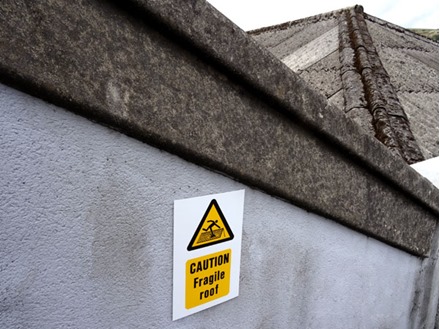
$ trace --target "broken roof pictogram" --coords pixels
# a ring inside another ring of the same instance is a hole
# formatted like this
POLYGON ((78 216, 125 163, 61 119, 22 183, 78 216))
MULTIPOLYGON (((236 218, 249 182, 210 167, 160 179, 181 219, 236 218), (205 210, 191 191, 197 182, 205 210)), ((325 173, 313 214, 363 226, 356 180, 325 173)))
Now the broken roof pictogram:
POLYGON ((232 231, 216 200, 214 198, 210 203, 191 240, 187 248, 188 252, 189 251, 209 246, 231 240, 235 237, 232 231))

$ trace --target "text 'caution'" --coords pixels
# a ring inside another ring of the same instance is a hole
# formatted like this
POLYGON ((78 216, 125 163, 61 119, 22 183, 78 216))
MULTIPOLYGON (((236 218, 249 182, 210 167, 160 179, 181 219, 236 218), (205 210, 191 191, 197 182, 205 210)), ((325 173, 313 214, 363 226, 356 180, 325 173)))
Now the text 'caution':
POLYGON ((232 252, 230 248, 219 252, 188 260, 186 264, 186 292, 185 307, 189 309, 219 298, 225 296, 229 293, 230 283, 230 272, 232 257, 232 252))

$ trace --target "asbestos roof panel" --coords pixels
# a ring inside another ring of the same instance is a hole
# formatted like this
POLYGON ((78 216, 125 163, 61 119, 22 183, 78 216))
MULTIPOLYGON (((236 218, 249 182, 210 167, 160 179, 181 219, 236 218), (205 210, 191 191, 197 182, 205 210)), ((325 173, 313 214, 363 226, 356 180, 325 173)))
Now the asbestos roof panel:
POLYGON ((439 51, 438 44, 426 38, 375 18, 367 16, 367 26, 382 63, 390 78, 392 85, 409 120, 412 132, 425 158, 431 158, 438 155, 439 141, 438 135, 439 105, 439 51))
POLYGON ((342 82, 340 76, 340 68, 337 51, 333 51, 333 52, 324 58, 310 66, 304 70, 299 72, 300 76, 309 84, 315 89, 328 98, 332 97, 335 94, 342 90, 342 82))
POLYGON ((327 98, 329 98, 335 94, 342 89, 342 84, 339 77, 339 72, 334 70, 318 71, 310 70, 305 71, 301 71, 300 75, 304 80, 316 90, 318 91, 327 98), (332 86, 332 88, 329 88, 330 83, 332 86))
POLYGON ((438 44, 431 40, 412 32, 403 29, 373 17, 367 15, 366 24, 372 38, 376 47, 380 47, 384 46, 394 48, 413 49, 427 51, 438 51, 438 44))
POLYGON ((418 59, 414 56, 416 51, 420 54, 420 58, 427 59, 427 58, 423 52, 413 50, 408 53, 406 49, 398 49, 386 47, 377 49, 384 67, 390 77, 392 84, 396 91, 417 92, 429 92, 438 93, 438 87, 439 79, 438 70, 434 69, 418 59))
POLYGON ((295 25, 284 29, 274 30, 270 30, 254 35, 251 34, 254 39, 260 44, 269 49, 273 48, 277 46, 290 38, 297 33, 306 27, 302 25, 295 25))
POLYGON ((439 70, 439 65, 438 48, 436 51, 432 51, 428 52, 409 49, 405 49, 404 52, 415 59, 423 63, 427 66, 437 71, 439 70))
POLYGON ((291 54, 300 48, 306 45, 315 39, 320 37, 328 31, 334 28, 338 23, 336 18, 329 18, 327 19, 313 24, 304 22, 301 24, 293 25, 287 29, 279 30, 275 29, 258 35, 251 35, 277 57, 281 59, 291 54))
POLYGON ((327 32, 313 40, 305 45, 294 51, 282 59, 285 64, 294 71, 302 70, 308 67, 326 57, 332 53, 336 52, 338 48, 338 27, 336 26, 327 32))
POLYGON ((403 106, 411 124, 411 128, 415 137, 421 148, 425 158, 431 158, 439 155, 438 122, 439 122, 438 99, 438 93, 425 93, 421 92, 417 93, 401 92, 397 94, 403 106))
POLYGON ((439 155, 439 143, 438 133, 439 111, 439 71, 438 45, 426 39, 407 32, 385 27, 374 22, 367 21, 369 29, 384 67, 389 75, 400 102, 409 120, 412 132, 425 158, 431 158, 439 155))
POLYGON ((270 50, 279 58, 283 58, 287 56, 316 39, 319 38, 327 32, 337 26, 337 19, 332 19, 314 24, 308 25, 303 29, 275 47, 270 50))

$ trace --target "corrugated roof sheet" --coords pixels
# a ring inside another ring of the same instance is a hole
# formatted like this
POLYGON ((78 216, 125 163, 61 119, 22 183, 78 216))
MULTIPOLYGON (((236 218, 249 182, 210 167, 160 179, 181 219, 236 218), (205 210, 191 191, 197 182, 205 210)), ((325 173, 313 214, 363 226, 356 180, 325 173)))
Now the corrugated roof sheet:
POLYGON ((364 13, 361 5, 249 32, 252 36, 319 92, 326 96, 330 103, 339 108, 360 125, 368 134, 373 134, 387 146, 393 153, 401 156, 409 163, 415 163, 424 159, 438 156, 438 43, 368 14, 364 13))

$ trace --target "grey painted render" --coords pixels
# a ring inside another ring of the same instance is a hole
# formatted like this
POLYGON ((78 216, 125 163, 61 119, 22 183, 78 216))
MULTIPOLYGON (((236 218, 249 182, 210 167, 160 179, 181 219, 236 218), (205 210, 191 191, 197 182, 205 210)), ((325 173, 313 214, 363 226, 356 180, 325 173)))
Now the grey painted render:
POLYGON ((339 224, 184 160, 13 89, 0 85, 0 327, 4 329, 61 328, 289 328, 333 328, 418 328, 420 314, 424 314, 421 269, 425 261, 339 224), (240 295, 233 300, 175 322, 171 321, 172 297, 172 240, 173 200, 245 188, 245 193, 240 295))
POLYGON ((325 98, 308 87, 300 78, 204 1, 108 1, 73 2, 69 1, 25 2, 5 1, 0 2, 0 79, 4 83, 51 102, 200 165, 216 170, 273 195, 419 256, 429 256, 438 216, 438 190, 399 159, 394 159, 384 147, 362 132, 358 126, 327 102, 325 98))

